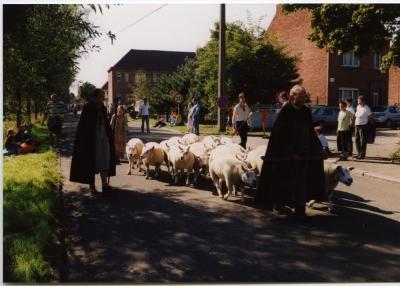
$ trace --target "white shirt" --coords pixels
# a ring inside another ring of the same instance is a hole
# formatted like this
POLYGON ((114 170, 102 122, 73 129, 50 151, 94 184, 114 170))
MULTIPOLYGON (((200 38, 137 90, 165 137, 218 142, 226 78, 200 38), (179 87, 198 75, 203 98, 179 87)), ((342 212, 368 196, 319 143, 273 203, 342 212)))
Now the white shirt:
POLYGON ((354 116, 355 112, 354 109, 351 105, 350 107, 347 107, 346 110, 350 111, 354 116))
POLYGON ((248 105, 246 103, 243 111, 243 108, 239 105, 241 104, 237 104, 234 108, 233 112, 233 116, 232 120, 234 125, 237 121, 247 121, 249 117, 249 115, 251 111, 248 105))
POLYGON ((143 115, 147 116, 151 114, 149 114, 149 109, 150 107, 148 103, 146 104, 142 104, 140 108, 140 114, 143 115))
POLYGON ((328 142, 325 136, 321 134, 318 136, 318 137, 320 141, 323 148, 329 148, 328 142))
POLYGON ((359 105, 358 104, 355 115, 356 118, 355 123, 356 127, 358 125, 366 125, 368 122, 368 117, 372 114, 370 108, 366 105, 363 106, 359 105))

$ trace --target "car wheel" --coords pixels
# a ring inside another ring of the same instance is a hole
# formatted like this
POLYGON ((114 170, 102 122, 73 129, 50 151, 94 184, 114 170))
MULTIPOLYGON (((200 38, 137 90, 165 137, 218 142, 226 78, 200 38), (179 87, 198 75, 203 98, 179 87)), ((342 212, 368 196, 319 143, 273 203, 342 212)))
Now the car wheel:
POLYGON ((390 119, 385 122, 385 127, 387 128, 391 128, 389 129, 393 128, 393 123, 390 119))

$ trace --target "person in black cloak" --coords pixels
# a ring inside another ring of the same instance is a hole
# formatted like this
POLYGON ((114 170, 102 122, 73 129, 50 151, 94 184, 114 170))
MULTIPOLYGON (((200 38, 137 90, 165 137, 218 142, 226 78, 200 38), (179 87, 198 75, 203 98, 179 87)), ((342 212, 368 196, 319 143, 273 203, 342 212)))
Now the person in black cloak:
POLYGON ((273 211, 274 207, 277 211, 281 210, 283 206, 288 206, 295 209, 295 215, 299 217, 306 217, 305 208, 306 202, 312 199, 322 200, 324 195, 324 175, 323 166, 322 147, 312 125, 312 121, 310 109, 305 106, 306 92, 304 88, 296 84, 290 91, 290 102, 283 107, 278 116, 272 131, 263 164, 259 183, 256 194, 256 203, 265 205, 268 210, 273 211))
POLYGON ((95 174, 100 173, 102 184, 102 191, 105 193, 112 190, 108 183, 108 177, 116 176, 116 164, 114 138, 112 130, 107 117, 107 111, 104 105, 104 92, 100 89, 96 89, 93 93, 88 103, 83 108, 76 133, 70 173, 70 181, 77 182, 85 184, 89 184, 92 193, 97 193, 95 186, 95 174))

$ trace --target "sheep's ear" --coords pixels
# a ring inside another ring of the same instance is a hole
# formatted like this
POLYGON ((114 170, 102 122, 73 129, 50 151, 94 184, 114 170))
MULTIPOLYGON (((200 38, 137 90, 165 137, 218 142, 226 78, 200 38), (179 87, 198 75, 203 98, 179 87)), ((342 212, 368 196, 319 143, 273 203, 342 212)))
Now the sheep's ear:
POLYGON ((170 147, 168 143, 168 142, 165 143, 166 147, 170 148, 168 147, 170 147))
POLYGON ((178 147, 182 152, 183 150, 183 148, 182 147, 178 145, 178 147))
POLYGON ((205 143, 203 143, 204 148, 207 149, 207 147, 205 143))
POLYGON ((154 144, 151 149, 152 150, 156 149, 155 148, 154 144))
POLYGON ((187 149, 187 152, 191 151, 190 150, 190 144, 187 149))
POLYGON ((248 170, 244 165, 241 165, 242 170, 245 172, 248 170))
POLYGON ((351 171, 355 169, 354 167, 349 167, 348 170, 351 171))
POLYGON ((236 153, 235 156, 238 160, 243 161, 243 158, 238 156, 236 153))

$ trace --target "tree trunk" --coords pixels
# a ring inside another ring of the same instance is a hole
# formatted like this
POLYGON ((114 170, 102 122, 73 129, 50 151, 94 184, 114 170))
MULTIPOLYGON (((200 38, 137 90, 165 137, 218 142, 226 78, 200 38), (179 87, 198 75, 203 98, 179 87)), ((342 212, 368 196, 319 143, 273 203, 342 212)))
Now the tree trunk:
POLYGON ((30 124, 31 122, 31 100, 30 96, 27 96, 27 115, 28 119, 27 123, 30 124))
POLYGON ((34 103, 34 116, 36 122, 38 118, 38 104, 36 100, 34 103))
POLYGON ((18 128, 21 124, 22 105, 22 96, 20 91, 17 91, 17 102, 16 119, 16 124, 18 128))

